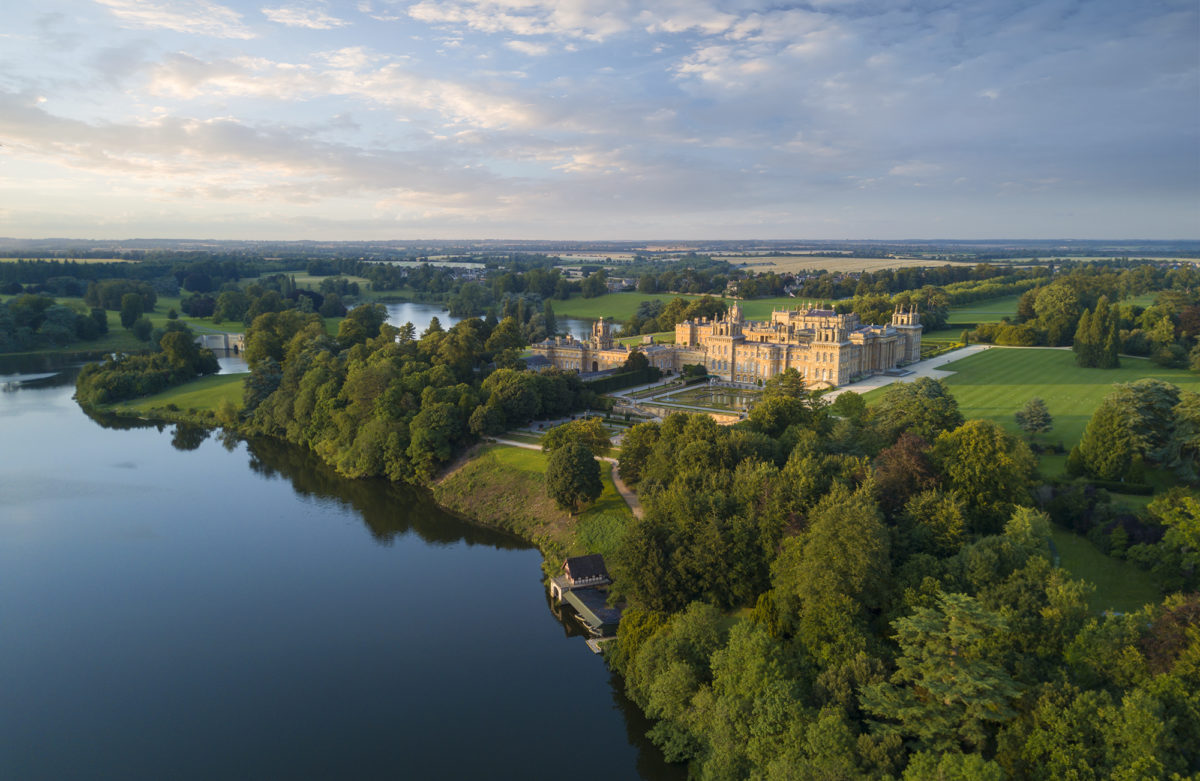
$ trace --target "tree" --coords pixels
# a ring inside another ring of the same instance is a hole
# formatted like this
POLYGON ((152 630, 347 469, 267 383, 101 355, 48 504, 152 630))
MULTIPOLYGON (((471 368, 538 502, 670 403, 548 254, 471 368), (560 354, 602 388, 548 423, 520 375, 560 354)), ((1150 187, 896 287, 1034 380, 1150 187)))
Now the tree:
POLYGON ((144 314, 144 305, 142 297, 135 293, 126 293, 121 297, 120 310, 120 318, 122 326, 131 330, 134 324, 144 314))
POLYGON ((641 480, 644 469, 654 450, 659 438, 659 427, 657 423, 645 422, 633 425, 626 433, 622 441, 619 463, 619 472, 621 479, 630 485, 637 485, 641 480))
POLYGON ((790 621, 815 658, 825 664, 851 658, 865 646, 867 611, 880 608, 885 598, 890 573, 889 536, 869 487, 864 486, 853 492, 843 484, 835 484, 810 514, 808 531, 804 537, 787 539, 772 567, 774 590, 785 619, 790 621))
POLYGON ((1080 442, 1072 449, 1071 460, 1079 464, 1083 471, 1095 477, 1106 480, 1123 480, 1127 478, 1135 458, 1138 454, 1137 438, 1130 418, 1123 406, 1115 397, 1110 395, 1101 404, 1088 422, 1080 442))
POLYGON ((953 431, 940 434, 934 447, 934 458, 951 490, 956 490, 963 499, 972 530, 981 533, 993 533, 999 530, 1012 511, 1013 505, 1028 502, 1028 492, 1036 467, 1035 458, 1025 443, 1006 432, 994 422, 972 419, 953 431))
POLYGON ((149 341, 153 331, 153 324, 147 317, 141 316, 133 323, 130 329, 133 333, 135 337, 141 341, 149 341))
POLYGON ((1196 483, 1200 477, 1200 471, 1197 466, 1200 461, 1200 394, 1185 390, 1180 393, 1178 404, 1174 407, 1174 422, 1170 439, 1165 449, 1163 463, 1172 469, 1181 480, 1190 483, 1196 483))
POLYGON ((894 515, 902 508, 913 494, 936 487, 939 482, 938 472, 931 459, 931 448, 925 440, 914 434, 907 432, 901 434, 896 443, 880 452, 873 462, 874 487, 876 495, 881 506, 889 516, 894 515))
POLYGON ((597 417, 589 417, 584 419, 574 420, 551 428, 543 437, 541 441, 543 452, 552 453, 568 444, 576 442, 584 444, 594 456, 605 456, 611 446, 610 439, 601 419, 597 417))
POLYGON ((878 404, 871 411, 870 422, 886 443, 895 442, 901 432, 909 432, 917 435, 928 441, 933 441, 942 432, 954 429, 963 423, 963 418, 953 395, 943 381, 922 377, 910 383, 896 383, 888 386, 878 404))
POLYGON ((639 350, 634 347, 629 353, 622 367, 623 372, 643 371, 649 366, 649 362, 645 355, 639 350))
POLYGON ((600 473, 600 467, 589 448, 581 442, 570 442, 552 453, 549 458, 545 475, 547 493, 561 508, 570 510, 574 514, 583 505, 589 503, 599 497, 603 489, 600 473))
POLYGON ((1017 425, 1030 436, 1031 440, 1037 434, 1045 433, 1051 430, 1053 425, 1052 418, 1043 400, 1038 397, 1032 398, 1019 410, 1014 415, 1017 425))
POLYGON ((918 608, 911 616, 893 621, 900 653, 896 661, 897 669, 889 681, 864 687, 860 703, 866 711, 885 720, 903 735, 914 738, 920 748, 938 752, 949 752, 969 748, 977 751, 986 747, 994 729, 1017 715, 1012 707, 1021 689, 1000 663, 1007 623, 1000 614, 987 610, 977 599, 961 593, 941 593, 934 608, 918 608))

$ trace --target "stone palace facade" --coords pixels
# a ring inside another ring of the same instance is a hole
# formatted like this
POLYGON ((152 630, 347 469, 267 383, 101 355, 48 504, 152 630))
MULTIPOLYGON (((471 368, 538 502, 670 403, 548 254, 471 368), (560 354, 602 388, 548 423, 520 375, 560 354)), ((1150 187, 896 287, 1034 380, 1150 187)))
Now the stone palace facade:
MULTIPOLYGON (((723 318, 690 320, 676 325, 675 344, 658 344, 650 337, 643 337, 643 343, 633 348, 641 351, 652 365, 666 372, 677 372, 686 364, 703 364, 711 376, 734 384, 755 385, 788 369, 796 369, 812 388, 828 388, 845 384, 856 378, 884 372, 919 359, 922 329, 916 307, 897 307, 888 326, 864 325, 855 313, 840 314, 830 309, 811 307, 773 311, 770 321, 743 321, 740 307, 735 303, 723 318)), ((628 357, 631 348, 614 343, 609 322, 603 319, 593 324, 590 340, 582 341, 569 336, 551 338, 532 346, 532 350, 558 368, 586 373, 619 368, 628 357)))

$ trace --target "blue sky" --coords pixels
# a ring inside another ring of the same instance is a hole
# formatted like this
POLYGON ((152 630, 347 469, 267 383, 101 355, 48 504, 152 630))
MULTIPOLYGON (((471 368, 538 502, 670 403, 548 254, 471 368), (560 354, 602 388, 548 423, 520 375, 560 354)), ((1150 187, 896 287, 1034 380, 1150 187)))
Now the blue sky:
POLYGON ((600 0, 368 0, 340 2, 173 0, 43 0, 4 5, 0 22, 0 236, 316 239, 524 238, 560 239, 719 238, 1200 238, 1200 17, 1195 0, 934 2, 823 0, 808 3, 600 0))

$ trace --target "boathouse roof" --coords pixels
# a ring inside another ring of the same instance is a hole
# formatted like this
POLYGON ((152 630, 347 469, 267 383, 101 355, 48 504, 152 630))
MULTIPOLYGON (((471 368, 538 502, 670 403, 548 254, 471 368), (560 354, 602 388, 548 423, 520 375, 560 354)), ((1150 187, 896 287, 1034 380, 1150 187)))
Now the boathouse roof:
POLYGON ((565 573, 573 580, 579 580, 600 577, 610 579, 602 555, 598 554, 590 554, 588 555, 568 558, 563 566, 565 573))

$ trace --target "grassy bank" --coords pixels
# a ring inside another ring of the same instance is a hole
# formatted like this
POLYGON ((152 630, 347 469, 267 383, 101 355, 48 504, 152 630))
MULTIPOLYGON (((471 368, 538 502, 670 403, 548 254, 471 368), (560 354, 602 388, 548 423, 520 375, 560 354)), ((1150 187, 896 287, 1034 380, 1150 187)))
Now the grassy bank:
POLYGON ((218 425, 218 413, 224 403, 229 401, 235 411, 242 409, 243 387, 247 374, 224 374, 203 377, 153 395, 102 406, 101 411, 118 414, 208 425, 218 425))
POLYGON ((601 462, 604 490, 597 502, 582 511, 577 518, 559 509, 546 494, 544 475, 547 458, 541 451, 502 445, 490 445, 483 448, 465 464, 433 486, 434 497, 440 505, 482 523, 509 531, 533 542, 543 552, 548 567, 554 567, 566 556, 588 553, 600 553, 609 556, 615 551, 632 516, 625 502, 617 492, 611 478, 611 463, 601 462))

